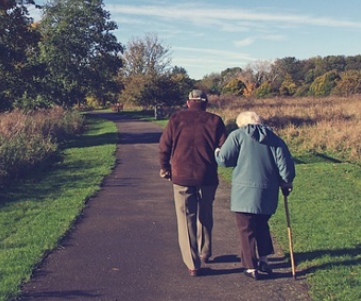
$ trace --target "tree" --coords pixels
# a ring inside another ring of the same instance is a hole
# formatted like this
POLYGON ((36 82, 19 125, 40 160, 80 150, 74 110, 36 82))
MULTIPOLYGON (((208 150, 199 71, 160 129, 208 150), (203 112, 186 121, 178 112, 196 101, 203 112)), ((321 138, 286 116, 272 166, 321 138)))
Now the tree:
POLYGON ((27 76, 31 72, 32 66, 28 59, 30 54, 36 46, 40 36, 35 27, 31 27, 32 21, 28 14, 27 5, 29 4, 34 5, 34 1, 9 0, 7 1, 0 1, 0 90, 0 110, 6 110, 11 108, 15 102, 23 97, 32 86, 31 81, 32 77, 27 76))
POLYGON ((40 62, 46 65, 46 76, 43 81, 47 88, 43 96, 57 103, 69 106, 83 101, 86 95, 95 95, 102 98, 106 91, 116 91, 116 76, 119 69, 122 65, 120 54, 124 49, 111 32, 117 28, 116 22, 110 21, 110 14, 103 9, 103 0, 56 0, 46 5, 43 19, 40 26, 42 35, 40 46, 41 51, 40 62))
POLYGON ((337 72, 333 71, 330 71, 321 76, 317 77, 311 85, 309 90, 309 94, 313 96, 329 96, 331 93, 332 89, 336 86, 337 82, 340 78, 340 77, 337 72))
POLYGON ((355 55, 357 56, 352 56, 346 57, 346 70, 361 70, 361 55, 355 55))
POLYGON ((254 93, 257 98, 262 98, 271 97, 275 95, 276 94, 274 89, 272 85, 269 81, 265 81, 256 89, 254 93))
POLYGON ((279 90, 281 96, 290 96, 294 95, 297 89, 297 85, 296 84, 293 80, 291 76, 288 74, 287 73, 283 81, 279 90))
POLYGON ((273 64, 271 70, 272 75, 273 73, 272 84, 277 90, 281 87, 282 83, 287 75, 291 76, 292 80, 295 82, 297 82, 303 78, 302 76, 301 67, 300 61, 298 60, 294 57, 286 57, 281 59, 277 59, 273 64))
POLYGON ((203 91, 208 94, 219 95, 221 94, 222 86, 222 75, 219 73, 212 73, 202 77, 204 78, 197 83, 197 88, 202 90, 203 91))
POLYGON ((220 87, 221 89, 229 83, 235 79, 238 78, 242 71, 243 70, 239 67, 234 67, 232 68, 228 68, 222 71, 220 75, 221 77, 220 87))
POLYGON ((270 61, 258 60, 257 61, 249 65, 249 69, 250 67, 253 71, 253 80, 256 87, 259 87, 264 81, 268 80, 268 76, 267 76, 271 70, 272 66, 271 62, 270 61))
POLYGON ((222 94, 229 94, 237 96, 241 96, 244 94, 244 90, 247 88, 245 84, 241 79, 237 78, 236 78, 232 80, 228 83, 228 84, 224 86, 222 90, 222 94))
POLYGON ((170 106, 180 105, 184 105, 185 101, 188 97, 190 91, 194 88, 195 82, 188 75, 184 68, 178 67, 174 68, 173 67, 171 74, 170 73, 170 78, 173 83, 173 89, 172 94, 170 97, 170 106))
POLYGON ((338 72, 342 72, 345 71, 346 67, 346 61, 345 56, 341 55, 337 56, 326 56, 324 59, 325 63, 327 66, 327 71, 331 71, 334 70, 338 72))
POLYGON ((361 72, 357 70, 350 70, 342 73, 341 74, 341 78, 336 82, 336 86, 332 89, 332 94, 342 96, 346 96, 346 97, 353 94, 357 94, 361 93, 361 72))
POLYGON ((162 44, 155 33, 148 33, 142 38, 133 38, 128 42, 123 55, 124 65, 122 72, 121 78, 124 88, 120 97, 123 101, 131 100, 139 105, 146 106, 152 106, 160 102, 173 103, 169 100, 169 96, 165 93, 165 89, 169 89, 173 90, 172 83, 170 76, 171 72, 170 63, 171 63, 170 48, 162 44))
POLYGON ((169 71, 170 67, 171 60, 170 53, 170 48, 163 45, 161 41, 158 38, 157 34, 153 33, 148 33, 142 38, 138 37, 134 37, 128 42, 123 56, 125 64, 124 68, 125 76, 141 75, 161 75, 169 71))

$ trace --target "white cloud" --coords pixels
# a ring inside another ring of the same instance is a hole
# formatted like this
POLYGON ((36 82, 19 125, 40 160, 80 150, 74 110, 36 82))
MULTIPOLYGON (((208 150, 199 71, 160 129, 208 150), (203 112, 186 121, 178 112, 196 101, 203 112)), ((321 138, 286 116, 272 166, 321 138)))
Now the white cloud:
POLYGON ((166 19, 189 21, 198 24, 208 24, 222 22, 242 21, 275 22, 293 24, 313 25, 327 27, 340 27, 361 29, 361 22, 355 22, 340 20, 328 17, 314 17, 305 15, 272 13, 261 13, 243 9, 235 8, 221 8, 217 7, 211 8, 206 8, 203 6, 197 6, 196 4, 187 3, 170 6, 162 5, 161 6, 153 5, 136 6, 128 5, 108 5, 107 7, 113 15, 115 13, 143 16, 151 16, 166 19))
POLYGON ((251 45, 255 42, 256 39, 254 38, 244 38, 246 39, 239 40, 234 42, 234 45, 237 47, 243 47, 251 45))
POLYGON ((250 61, 257 60, 250 55, 246 53, 235 52, 224 50, 223 50, 204 48, 181 47, 174 47, 173 49, 176 51, 189 52, 195 54, 199 54, 200 53, 204 55, 209 55, 213 57, 215 56, 219 58, 225 58, 228 60, 245 60, 250 61))

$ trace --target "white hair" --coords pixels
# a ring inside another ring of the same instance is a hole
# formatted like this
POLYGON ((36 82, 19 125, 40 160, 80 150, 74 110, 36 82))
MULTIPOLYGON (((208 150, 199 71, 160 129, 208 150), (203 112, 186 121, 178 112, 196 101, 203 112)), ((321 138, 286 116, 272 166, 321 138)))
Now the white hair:
POLYGON ((237 118, 236 121, 237 126, 240 128, 249 124, 262 124, 263 122, 260 116, 259 116, 254 112, 250 111, 246 111, 241 113, 240 113, 237 118))

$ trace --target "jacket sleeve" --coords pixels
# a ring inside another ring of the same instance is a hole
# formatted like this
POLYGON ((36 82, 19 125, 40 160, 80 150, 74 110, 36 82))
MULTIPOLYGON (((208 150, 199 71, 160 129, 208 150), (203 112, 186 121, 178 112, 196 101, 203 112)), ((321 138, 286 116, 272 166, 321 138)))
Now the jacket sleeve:
POLYGON ((278 168, 281 181, 285 183, 292 183, 296 175, 295 170, 295 166, 293 161, 292 156, 287 146, 281 138, 279 144, 279 145, 276 150, 276 160, 278 168))
POLYGON ((220 149, 220 150, 215 152, 215 158, 218 165, 224 167, 235 167, 237 164, 240 150, 240 146, 239 141, 235 133, 237 131, 233 131, 228 137, 220 149))
POLYGON ((220 121, 218 129, 219 137, 219 139, 217 147, 221 147, 225 142, 227 138, 227 130, 225 125, 222 119, 220 117, 220 121))
POLYGON ((171 126, 170 122, 169 122, 161 136, 159 144, 159 160, 161 169, 168 170, 170 170, 171 166, 170 162, 172 150, 173 141, 172 140, 171 130, 171 126))

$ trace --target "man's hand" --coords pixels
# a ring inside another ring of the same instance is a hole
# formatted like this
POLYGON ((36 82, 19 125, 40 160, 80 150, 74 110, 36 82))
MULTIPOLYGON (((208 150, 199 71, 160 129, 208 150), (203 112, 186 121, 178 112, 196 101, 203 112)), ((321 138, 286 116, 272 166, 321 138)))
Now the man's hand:
POLYGON ((171 178, 171 172, 170 170, 162 169, 161 169, 159 173, 160 177, 166 179, 168 179, 170 182, 171 178))
POLYGON ((292 192, 293 188, 293 184, 291 183, 282 183, 281 185, 281 189, 284 196, 287 196, 292 192))

